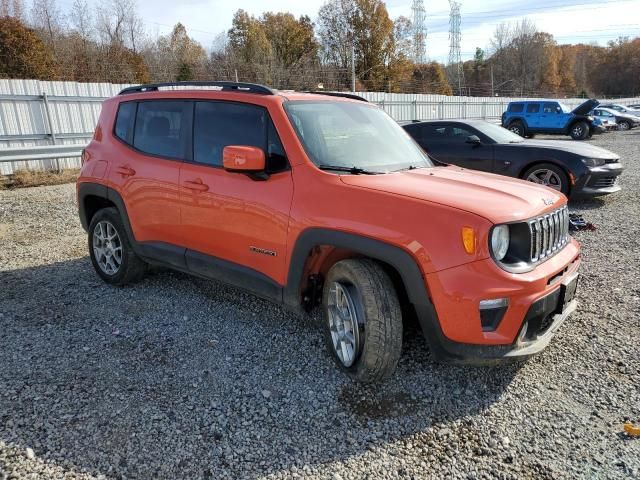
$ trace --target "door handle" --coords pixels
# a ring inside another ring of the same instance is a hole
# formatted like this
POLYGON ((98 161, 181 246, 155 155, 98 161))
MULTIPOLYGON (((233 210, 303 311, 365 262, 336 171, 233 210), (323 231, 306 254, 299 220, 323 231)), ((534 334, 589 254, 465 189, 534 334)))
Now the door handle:
POLYGON ((203 183, 201 179, 195 179, 197 180, 183 182, 184 187, 191 190, 203 192, 209 190, 209 186, 203 183))
POLYGON ((124 177, 132 176, 136 174, 135 170, 126 165, 123 165, 116 167, 116 172, 124 177))

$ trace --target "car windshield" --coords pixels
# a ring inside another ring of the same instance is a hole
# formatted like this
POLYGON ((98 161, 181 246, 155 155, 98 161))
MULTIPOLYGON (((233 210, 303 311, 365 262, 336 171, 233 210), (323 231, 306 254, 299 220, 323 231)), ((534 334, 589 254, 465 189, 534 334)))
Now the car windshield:
POLYGON ((525 140, 522 137, 498 125, 482 122, 484 123, 473 124, 473 126, 482 133, 497 143, 501 144, 508 143, 519 143, 525 140))
POLYGON ((383 110, 366 103, 327 101, 291 101, 285 103, 285 108, 299 138, 311 160, 319 167, 338 167, 353 169, 352 173, 358 173, 358 169, 376 173, 384 173, 405 169, 431 167, 433 164, 428 157, 407 133, 390 117, 383 110))
POLYGON ((573 110, 567 106, 568 105, 561 103, 563 102, 558 102, 561 108, 563 113, 569 113, 573 110))

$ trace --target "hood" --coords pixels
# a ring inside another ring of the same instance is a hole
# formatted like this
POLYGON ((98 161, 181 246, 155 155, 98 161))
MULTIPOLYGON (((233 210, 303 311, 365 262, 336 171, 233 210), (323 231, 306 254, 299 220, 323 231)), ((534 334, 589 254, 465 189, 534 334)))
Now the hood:
POLYGON ((588 114, 592 110, 597 107, 601 103, 595 99, 589 99, 577 107, 571 112, 575 115, 581 115, 583 116, 588 114))
POLYGON ((588 143, 571 141, 555 140, 525 140, 521 142, 510 144, 502 144, 501 147, 514 148, 540 148, 554 150, 558 150, 574 154, 583 158, 602 158, 606 159, 619 158, 617 154, 605 149, 588 143))
POLYGON ((561 193, 546 187, 532 183, 507 177, 465 169, 453 166, 418 169, 377 175, 344 175, 340 177, 345 184, 375 190, 449 206, 475 214, 495 223, 501 223, 526 219, 557 208, 566 203, 566 198, 561 193))

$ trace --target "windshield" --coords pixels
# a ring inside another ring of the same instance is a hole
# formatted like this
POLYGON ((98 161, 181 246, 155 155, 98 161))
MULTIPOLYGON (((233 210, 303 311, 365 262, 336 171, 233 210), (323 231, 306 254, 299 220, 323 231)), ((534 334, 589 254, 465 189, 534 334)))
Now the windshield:
POLYGON ((561 102, 558 102, 561 108, 563 113, 569 113, 573 110, 565 104, 561 102))
POLYGON ((525 140, 522 137, 498 125, 487 123, 472 124, 479 131, 497 143, 519 143, 525 140))
POLYGON ((434 166, 429 158, 405 131, 381 109, 365 103, 318 101, 320 102, 294 101, 285 103, 285 108, 299 138, 311 160, 318 166, 354 167, 377 173, 384 173, 398 170, 434 166))

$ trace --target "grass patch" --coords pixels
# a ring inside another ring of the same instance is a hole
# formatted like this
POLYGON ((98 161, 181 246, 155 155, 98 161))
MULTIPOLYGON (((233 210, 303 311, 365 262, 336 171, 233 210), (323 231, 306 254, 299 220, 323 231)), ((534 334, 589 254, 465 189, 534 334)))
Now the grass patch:
POLYGON ((16 170, 10 178, 8 186, 12 188, 22 188, 49 185, 57 185, 75 182, 81 169, 67 169, 60 172, 47 171, 41 170, 16 170))

